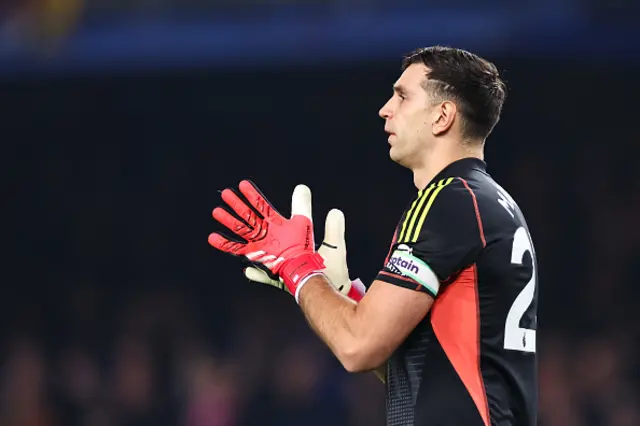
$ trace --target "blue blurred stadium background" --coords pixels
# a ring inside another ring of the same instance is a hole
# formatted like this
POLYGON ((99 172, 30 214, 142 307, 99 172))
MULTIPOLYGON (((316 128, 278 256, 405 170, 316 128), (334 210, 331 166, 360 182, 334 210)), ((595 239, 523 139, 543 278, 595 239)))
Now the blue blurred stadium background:
POLYGON ((434 2, 430 0, 215 0, 5 0, 0 3, 0 133, 3 143, 5 272, 0 300, 0 426, 194 426, 313 425, 375 426, 384 424, 384 389, 371 374, 348 375, 306 325, 294 302, 287 295, 243 280, 240 263, 213 251, 205 239, 214 226, 209 213, 219 200, 217 191, 250 176, 285 213, 293 185, 303 182, 312 187, 317 218, 334 206, 345 210, 351 273, 369 283, 381 266, 396 220, 413 191, 409 174, 389 161, 382 121, 376 116, 399 72, 401 55, 421 45, 444 44, 472 50, 497 62, 511 88, 504 115, 486 148, 490 172, 517 198, 527 216, 539 258, 541 294, 539 328, 541 425, 550 426, 639 426, 640 328, 636 310, 640 261, 640 192, 638 106, 640 91, 640 2, 629 0, 503 0, 434 2))

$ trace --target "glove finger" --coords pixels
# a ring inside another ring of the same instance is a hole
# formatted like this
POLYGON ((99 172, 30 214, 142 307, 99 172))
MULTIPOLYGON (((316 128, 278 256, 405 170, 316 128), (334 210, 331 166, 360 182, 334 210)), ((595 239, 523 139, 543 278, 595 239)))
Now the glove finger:
POLYGON ((342 211, 333 208, 327 215, 325 222, 325 230, 324 239, 322 244, 331 248, 345 247, 345 217, 342 211))
POLYGON ((252 281, 261 283, 266 284, 272 285, 275 280, 270 277, 266 272, 258 268, 252 266, 244 269, 244 274, 246 278, 252 281))
POLYGON ((284 221, 284 217, 278 212, 257 187, 254 183, 248 180, 242 180, 239 185, 240 192, 244 195, 251 204, 264 218, 277 219, 284 221))
POLYGON ((294 190, 292 197, 292 205, 291 209, 292 217, 297 215, 301 215, 307 217, 312 223, 312 197, 310 189, 305 185, 297 185, 294 190))
POLYGON ((232 231, 239 236, 244 237, 252 232, 253 228, 249 226, 245 223, 239 220, 223 208, 218 207, 213 210, 212 214, 213 218, 232 231))
POLYGON ((243 220, 251 227, 255 229, 259 227, 264 220, 242 200, 240 198, 232 189, 226 189, 221 192, 221 197, 226 204, 243 220))
POLYGON ((208 241, 210 245, 219 250, 224 252, 239 256, 245 254, 246 252, 247 245, 239 242, 233 241, 222 235, 218 233, 213 233, 208 236, 208 241))
POLYGON ((286 291, 290 293, 288 289, 283 282, 277 279, 272 278, 264 271, 258 268, 254 267, 249 267, 244 270, 244 274, 246 278, 252 281, 272 286, 286 291))

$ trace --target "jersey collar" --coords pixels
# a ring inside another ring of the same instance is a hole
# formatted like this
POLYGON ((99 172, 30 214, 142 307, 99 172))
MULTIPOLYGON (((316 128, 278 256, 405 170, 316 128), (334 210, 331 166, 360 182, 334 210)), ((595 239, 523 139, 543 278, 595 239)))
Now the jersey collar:
POLYGON ((462 177, 472 170, 477 170, 486 173, 486 164, 483 160, 473 157, 465 158, 452 162, 436 175, 429 184, 433 183, 448 177, 455 177, 459 176, 462 177))

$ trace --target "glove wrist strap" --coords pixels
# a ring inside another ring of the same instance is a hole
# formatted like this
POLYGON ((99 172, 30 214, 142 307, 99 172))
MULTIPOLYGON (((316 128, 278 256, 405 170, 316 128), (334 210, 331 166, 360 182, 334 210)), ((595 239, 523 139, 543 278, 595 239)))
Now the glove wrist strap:
POLYGON ((318 253, 311 252, 299 255, 287 260, 281 267, 279 271, 280 276, 284 282, 291 294, 295 295, 297 301, 298 288, 302 283, 306 283, 307 279, 314 275, 320 274, 322 269, 325 267, 323 259, 318 253))

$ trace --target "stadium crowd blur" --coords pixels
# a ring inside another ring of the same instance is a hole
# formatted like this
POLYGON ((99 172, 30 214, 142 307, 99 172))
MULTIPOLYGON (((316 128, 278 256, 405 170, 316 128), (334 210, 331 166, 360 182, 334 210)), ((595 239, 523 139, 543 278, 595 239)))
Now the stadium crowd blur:
MULTIPOLYGON (((229 75, 204 72, 125 79, 0 82, 7 179, 11 180, 5 236, 11 253, 0 299, 0 426, 284 426, 293 425, 380 426, 384 424, 384 388, 372 374, 348 375, 310 330, 291 296, 243 279, 240 262, 215 253, 205 243, 213 224, 208 215, 217 198, 216 190, 251 175, 284 214, 292 185, 304 180, 314 191, 319 238, 324 213, 332 206, 346 209, 349 262, 354 275, 370 283, 386 254, 390 231, 412 192, 411 179, 387 160, 381 122, 374 116, 398 71, 396 62, 383 64, 373 73, 368 66, 303 73, 295 71, 229 75), (298 137, 308 141, 314 164, 280 167, 301 156, 298 137), (301 108, 292 108, 290 94, 281 95, 287 84, 309 90, 301 108), (338 100, 342 115, 330 122, 316 121, 338 100), (239 162, 239 150, 258 153, 239 162), (267 113, 285 110, 287 119, 267 113)), ((640 96, 636 65, 608 70, 609 64, 584 65, 528 60, 511 63, 505 59, 514 88, 505 115, 487 149, 489 169, 516 198, 528 219, 539 259, 540 281, 539 341, 540 424, 546 426, 640 426, 640 323, 634 311, 640 293, 636 277, 640 262, 640 174, 635 167, 639 152, 636 103, 624 99, 640 96), (571 103, 550 104, 545 91, 571 103)), ((67 11, 45 31, 63 34, 82 9, 102 2, 15 0, 0 7, 2 13, 35 4, 67 11)), ((127 6, 172 6, 173 2, 136 1, 127 6)), ((604 2, 563 2, 598 7, 604 2)))
MULTIPOLYGON (((312 11, 307 20, 321 19, 329 15, 347 15, 354 10, 363 10, 367 16, 379 15, 402 8, 414 8, 424 10, 454 10, 477 9, 477 3, 472 0, 451 0, 444 4, 434 0, 241 0, 53 0, 3 0, 0 4, 0 51, 4 42, 16 43, 22 46, 31 45, 35 48, 56 43, 87 22, 117 21, 121 15, 179 18, 185 15, 202 13, 219 18, 223 17, 234 18, 257 13, 264 19, 275 16, 281 8, 286 16, 289 12, 285 8, 291 6, 312 11), (10 37, 3 40, 3 34, 10 37)), ((525 14, 534 15, 540 11, 548 10, 557 15, 568 13, 578 16, 587 24, 596 25, 603 23, 633 23, 640 14, 640 4, 634 0, 521 0, 514 2, 507 0, 484 0, 482 7, 497 13, 520 10, 525 14)))

